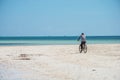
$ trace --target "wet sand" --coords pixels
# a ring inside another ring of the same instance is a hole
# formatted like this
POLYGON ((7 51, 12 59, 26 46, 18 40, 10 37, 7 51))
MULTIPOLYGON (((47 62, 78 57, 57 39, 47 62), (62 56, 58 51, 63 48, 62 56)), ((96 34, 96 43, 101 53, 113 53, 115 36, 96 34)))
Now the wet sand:
POLYGON ((78 46, 79 45, 49 45, 31 46, 0 46, 0 80, 120 80, 120 75, 119 77, 120 71, 120 44, 89 44, 88 47, 88 52, 86 53, 79 53, 78 46))

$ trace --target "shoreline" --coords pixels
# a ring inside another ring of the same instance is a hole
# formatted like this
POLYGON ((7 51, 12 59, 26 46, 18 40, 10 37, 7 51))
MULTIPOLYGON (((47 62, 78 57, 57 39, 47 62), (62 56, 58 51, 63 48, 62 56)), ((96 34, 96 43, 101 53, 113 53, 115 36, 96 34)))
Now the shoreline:
MULTIPOLYGON (((22 45, 0 45, 0 47, 17 47, 21 46, 25 47, 30 46, 77 46, 78 45, 79 46, 81 44, 41 44, 43 45, 39 44, 41 45, 37 44, 34 44, 30 45, 32 44, 24 45, 20 44, 22 45)), ((87 46, 90 45, 120 45, 120 42, 119 44, 117 43, 106 43, 100 44, 102 43, 97 43, 95 44, 87 44, 87 46)))
MULTIPOLYGON (((67 45, 65 46, 73 45, 75 46, 78 45, 80 44, 23 44, 25 45, 22 44, 18 45, 20 44, 16 45, 12 44, 14 45, 8 45, 10 44, 6 45, 8 44, 4 45, 0 45, 0 47, 9 46, 9 47, 12 46, 62 46, 67 45)), ((120 45, 120 43, 97 43, 91 44, 93 43, 87 43, 87 45, 120 45)))

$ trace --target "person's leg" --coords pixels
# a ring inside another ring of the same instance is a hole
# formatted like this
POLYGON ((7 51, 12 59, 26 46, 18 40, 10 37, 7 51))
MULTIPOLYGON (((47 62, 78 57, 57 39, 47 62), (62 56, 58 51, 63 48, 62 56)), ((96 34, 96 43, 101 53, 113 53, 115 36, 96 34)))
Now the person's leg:
POLYGON ((83 46, 83 42, 81 42, 81 51, 83 49, 82 44, 83 46))
POLYGON ((81 49, 80 54, 82 52, 83 46, 83 42, 82 41, 80 47, 81 45, 81 49))
POLYGON ((84 45, 83 49, 85 47, 85 43, 87 42, 83 42, 83 47, 84 45))

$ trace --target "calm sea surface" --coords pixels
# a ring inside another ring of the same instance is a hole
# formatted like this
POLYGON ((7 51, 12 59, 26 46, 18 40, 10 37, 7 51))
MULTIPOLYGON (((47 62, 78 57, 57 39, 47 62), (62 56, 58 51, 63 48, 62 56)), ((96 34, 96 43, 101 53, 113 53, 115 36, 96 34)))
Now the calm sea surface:
MULTIPOLYGON (((0 37, 0 46, 9 45, 67 45, 65 44, 70 45, 75 45, 80 43, 80 41, 77 41, 78 36, 43 36, 35 37, 29 36, 31 37, 0 37)), ((87 41, 87 44, 120 44, 120 36, 88 36, 86 37, 87 41)))

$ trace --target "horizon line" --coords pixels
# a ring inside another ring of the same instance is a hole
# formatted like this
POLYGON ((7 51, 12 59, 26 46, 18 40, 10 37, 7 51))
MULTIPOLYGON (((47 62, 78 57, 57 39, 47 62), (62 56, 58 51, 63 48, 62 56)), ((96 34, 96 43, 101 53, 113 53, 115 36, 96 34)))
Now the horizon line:
MULTIPOLYGON (((49 36, 45 36, 41 35, 43 36, 0 36, 1 37, 72 37, 70 36, 75 37, 80 35, 70 35, 72 36, 68 35, 60 35, 56 36, 52 35, 53 36, 49 35, 51 36, 47 35, 49 36)), ((104 37, 109 36, 120 36, 120 35, 87 35, 90 36, 97 37, 106 36, 104 37)))

